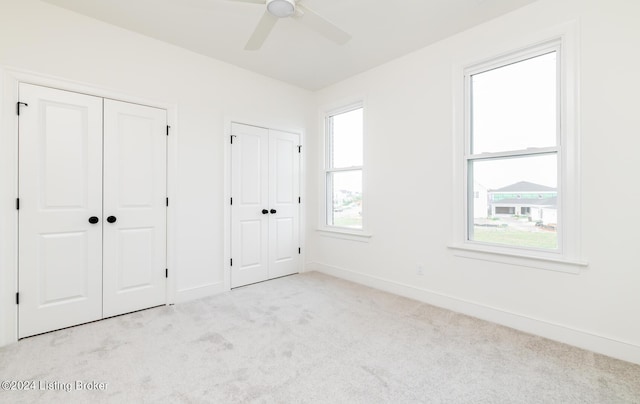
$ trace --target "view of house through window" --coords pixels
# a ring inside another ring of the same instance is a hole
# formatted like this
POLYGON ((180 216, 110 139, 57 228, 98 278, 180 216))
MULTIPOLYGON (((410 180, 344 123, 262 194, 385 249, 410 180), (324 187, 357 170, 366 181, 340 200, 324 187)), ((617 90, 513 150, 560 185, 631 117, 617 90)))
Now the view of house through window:
POLYGON ((558 49, 551 47, 525 56, 515 61, 511 60, 467 73, 469 122, 467 140, 468 148, 466 156, 467 188, 468 240, 494 244, 552 250, 558 250, 559 207, 558 202, 559 131, 557 67, 558 49))
POLYGON ((363 109, 360 105, 353 108, 327 116, 326 127, 327 131, 326 182, 326 225, 331 226, 356 229, 362 229, 362 176, 363 154, 363 109))

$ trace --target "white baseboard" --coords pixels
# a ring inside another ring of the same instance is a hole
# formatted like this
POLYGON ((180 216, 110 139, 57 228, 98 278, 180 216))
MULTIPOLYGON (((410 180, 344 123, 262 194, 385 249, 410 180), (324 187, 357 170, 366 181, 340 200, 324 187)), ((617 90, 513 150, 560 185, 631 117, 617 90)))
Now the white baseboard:
POLYGON ((468 315, 536 335, 629 362, 640 364, 640 346, 600 335, 516 313, 436 292, 338 267, 315 262, 305 264, 305 271, 316 271, 374 288, 468 315))
POLYGON ((175 302, 180 303, 198 299, 206 297, 228 291, 224 284, 224 280, 219 282, 211 283, 195 287, 178 290, 176 293, 176 297, 175 302))

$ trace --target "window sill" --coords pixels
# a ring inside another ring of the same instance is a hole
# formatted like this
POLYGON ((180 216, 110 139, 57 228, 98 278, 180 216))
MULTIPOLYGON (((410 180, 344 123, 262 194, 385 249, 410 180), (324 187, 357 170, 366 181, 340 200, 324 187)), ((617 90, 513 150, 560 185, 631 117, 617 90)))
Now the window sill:
POLYGON ((459 257, 507 264, 512 265, 556 271, 573 274, 579 274, 580 270, 588 266, 588 262, 558 258, 554 258, 535 256, 499 251, 490 250, 481 248, 463 245, 449 245, 448 248, 453 251, 453 255, 459 257))
POLYGON ((372 236, 372 234, 361 232, 363 231, 355 231, 346 229, 336 228, 320 228, 316 230, 320 236, 325 237, 340 239, 355 241, 360 242, 368 243, 372 236))

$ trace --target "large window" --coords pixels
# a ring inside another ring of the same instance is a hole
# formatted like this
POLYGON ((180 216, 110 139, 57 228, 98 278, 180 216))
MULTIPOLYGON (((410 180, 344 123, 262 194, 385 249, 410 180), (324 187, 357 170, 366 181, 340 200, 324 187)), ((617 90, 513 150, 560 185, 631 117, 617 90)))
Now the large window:
POLYGON ((466 190, 466 241, 478 244, 512 247, 551 252, 561 252, 560 234, 563 230, 561 174, 562 161, 561 104, 560 43, 554 42, 469 68, 465 70, 466 137, 465 154, 466 190))
POLYGON ((333 111, 326 116, 326 160, 325 164, 326 204, 326 225, 331 227, 362 230, 363 226, 362 207, 363 126, 363 106, 360 104, 333 111))

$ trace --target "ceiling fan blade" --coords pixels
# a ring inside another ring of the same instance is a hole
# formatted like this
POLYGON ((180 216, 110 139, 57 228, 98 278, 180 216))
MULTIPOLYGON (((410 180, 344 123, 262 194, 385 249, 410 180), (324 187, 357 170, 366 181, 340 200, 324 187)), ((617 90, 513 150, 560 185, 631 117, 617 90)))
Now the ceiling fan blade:
POLYGON ((296 19, 303 24, 319 33, 328 39, 336 43, 341 45, 347 42, 351 39, 351 35, 335 25, 309 8, 301 4, 297 4, 296 7, 302 11, 303 15, 296 19))
POLYGON ((269 13, 265 11, 254 31, 247 43, 244 49, 247 50, 256 50, 260 49, 269 34, 273 28, 278 19, 269 13))

